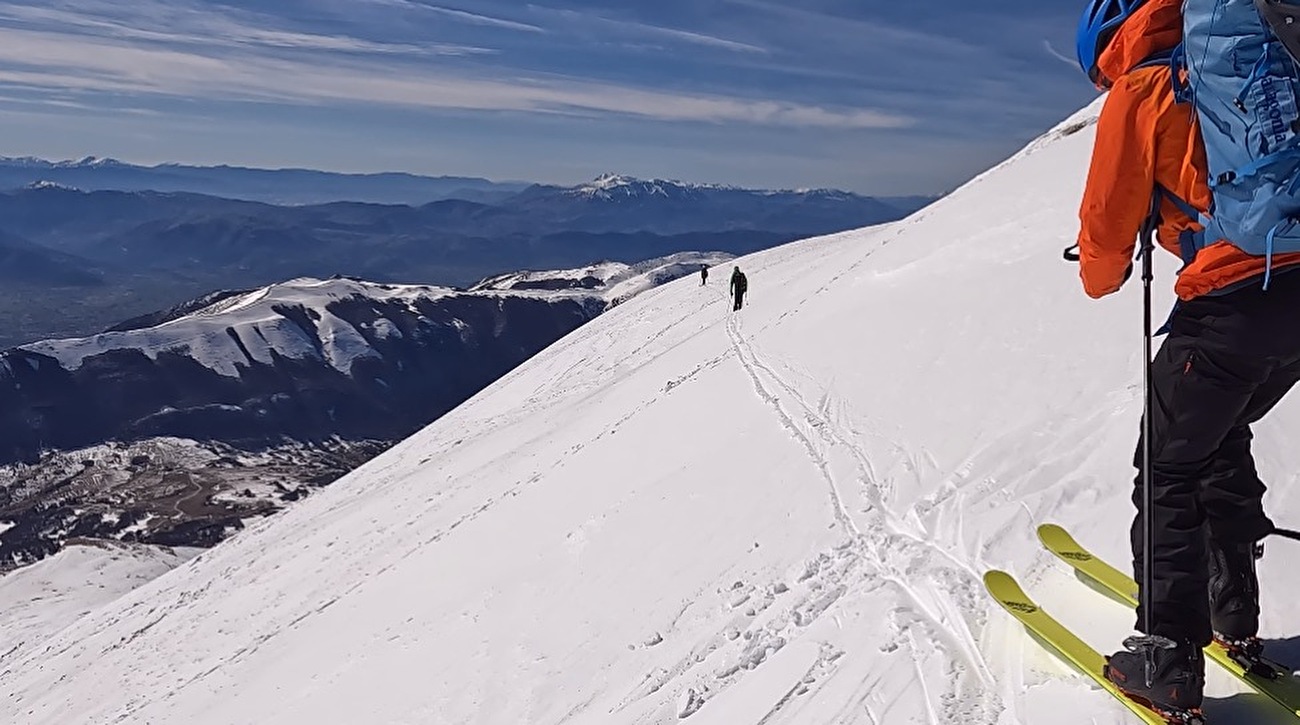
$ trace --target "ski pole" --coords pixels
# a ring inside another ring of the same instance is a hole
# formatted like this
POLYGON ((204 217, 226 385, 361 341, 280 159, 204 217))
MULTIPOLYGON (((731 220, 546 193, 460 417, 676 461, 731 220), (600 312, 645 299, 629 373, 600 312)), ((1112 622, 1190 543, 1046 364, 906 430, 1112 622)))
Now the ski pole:
POLYGON ((1293 531, 1287 529, 1275 528, 1269 535, 1296 541, 1300 541, 1300 532, 1293 531))
MULTIPOLYGON (((1158 192, 1153 195, 1150 212, 1142 227, 1140 242, 1143 290, 1144 323, 1143 368, 1144 407, 1142 436, 1143 444, 1142 483, 1143 487, 1143 535, 1144 539, 1142 597, 1145 635, 1154 638, 1151 595, 1153 588, 1154 544, 1155 539, 1153 509, 1154 505, 1152 442, 1154 428, 1152 418, 1153 405, 1152 374, 1152 292, 1154 237, 1158 222, 1160 196, 1158 192)), ((1148 647, 1145 670, 1146 686, 1152 687, 1154 679, 1154 647, 1148 647)))

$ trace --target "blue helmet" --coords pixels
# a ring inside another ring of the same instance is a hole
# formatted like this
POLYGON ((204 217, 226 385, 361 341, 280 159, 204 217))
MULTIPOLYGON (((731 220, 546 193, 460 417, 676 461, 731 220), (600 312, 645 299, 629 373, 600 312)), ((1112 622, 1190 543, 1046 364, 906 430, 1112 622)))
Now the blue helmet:
POLYGON ((1109 43, 1116 29, 1140 7, 1144 4, 1145 0, 1089 0, 1085 8, 1079 24, 1077 35, 1077 57, 1083 72, 1095 83, 1100 84, 1099 71, 1097 66, 1099 57, 1109 43))

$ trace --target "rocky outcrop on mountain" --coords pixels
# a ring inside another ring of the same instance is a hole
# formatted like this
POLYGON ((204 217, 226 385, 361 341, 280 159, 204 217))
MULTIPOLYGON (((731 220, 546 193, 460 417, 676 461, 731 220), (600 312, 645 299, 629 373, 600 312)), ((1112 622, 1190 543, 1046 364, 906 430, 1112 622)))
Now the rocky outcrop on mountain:
POLYGON ((271 514, 342 476, 389 447, 388 442, 331 440, 319 445, 287 444, 252 453, 221 444, 161 437, 129 443, 110 443, 74 451, 44 453, 30 463, 0 466, 0 573, 38 561, 59 551, 64 545, 77 540, 134 542, 177 547, 209 547, 244 527, 248 520, 271 514))

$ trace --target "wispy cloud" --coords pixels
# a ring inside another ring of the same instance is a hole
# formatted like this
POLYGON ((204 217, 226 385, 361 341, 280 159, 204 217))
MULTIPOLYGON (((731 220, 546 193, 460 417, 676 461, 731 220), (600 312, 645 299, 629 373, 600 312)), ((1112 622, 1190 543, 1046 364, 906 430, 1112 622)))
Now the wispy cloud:
POLYGON ((658 36, 700 45, 720 48, 733 51, 752 53, 766 54, 768 50, 759 46, 705 34, 639 23, 612 21, 602 19, 603 21, 637 30, 651 36, 658 36))
POLYGON ((759 46, 703 33, 684 30, 635 21, 611 18, 594 13, 560 9, 538 8, 534 6, 535 11, 555 16, 567 24, 578 24, 602 30, 618 30, 635 36, 657 38, 738 52, 765 54, 769 51, 759 46))
MULTIPOLYGON (((92 2, 87 9, 101 11, 106 14, 94 14, 51 6, 34 6, 0 3, 0 21, 37 28, 59 28, 58 35, 66 41, 78 38, 107 38, 163 44, 200 46, 212 48, 246 46, 342 52, 429 55, 468 55, 493 53, 492 49, 445 43, 432 43, 420 45, 377 42, 344 35, 328 35, 258 27, 231 16, 214 13, 180 12, 161 3, 136 4, 134 12, 126 12, 131 6, 104 5, 92 2)), ((30 32, 15 28, 9 32, 30 32)))
POLYGON ((339 102, 384 104, 429 109, 577 114, 610 113, 670 121, 735 122, 772 125, 857 128, 894 128, 907 125, 910 119, 869 109, 837 108, 722 95, 680 94, 571 79, 521 78, 509 81, 469 77, 422 69, 400 72, 368 59, 346 61, 332 56, 305 61, 253 55, 205 54, 177 48, 145 47, 57 33, 0 29, 0 83, 43 89, 155 94, 176 97, 309 103, 339 102))
POLYGON ((459 21, 475 25, 487 26, 534 33, 547 33, 544 28, 534 25, 457 9, 407 0, 366 0, 371 4, 402 8, 427 12, 453 18, 459 21))

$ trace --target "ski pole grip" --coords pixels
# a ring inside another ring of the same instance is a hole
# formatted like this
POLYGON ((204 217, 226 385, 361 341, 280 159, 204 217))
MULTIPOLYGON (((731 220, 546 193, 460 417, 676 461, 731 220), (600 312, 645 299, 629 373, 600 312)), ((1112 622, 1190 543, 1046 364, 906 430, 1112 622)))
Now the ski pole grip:
POLYGON ((1081 256, 1078 243, 1065 249, 1063 253, 1063 258, 1068 262, 1080 262, 1081 256))

